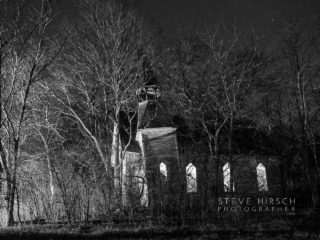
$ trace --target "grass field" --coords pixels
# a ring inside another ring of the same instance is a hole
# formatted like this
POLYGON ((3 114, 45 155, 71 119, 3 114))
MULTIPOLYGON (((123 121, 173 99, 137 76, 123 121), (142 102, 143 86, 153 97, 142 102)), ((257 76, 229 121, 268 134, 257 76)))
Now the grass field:
POLYGON ((77 226, 55 225, 35 225, 19 226, 7 228, 0 228, 0 240, 14 239, 29 240, 46 239, 50 240, 79 239, 226 239, 249 240, 279 240, 290 239, 303 240, 316 239, 316 235, 314 234, 301 231, 293 230, 283 222, 278 221, 278 222, 261 225, 237 228, 228 226, 218 226, 212 224, 201 226, 167 227, 163 226, 129 227, 121 227, 105 225, 81 225, 77 226))

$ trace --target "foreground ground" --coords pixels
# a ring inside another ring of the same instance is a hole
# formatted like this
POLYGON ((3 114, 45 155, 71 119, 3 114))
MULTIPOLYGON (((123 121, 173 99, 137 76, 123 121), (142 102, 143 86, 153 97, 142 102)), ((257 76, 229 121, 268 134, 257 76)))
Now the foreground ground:
POLYGON ((249 240, 266 240, 277 239, 275 240, 291 239, 302 240, 317 239, 319 231, 317 228, 313 229, 310 228, 299 230, 288 225, 284 222, 279 220, 275 220, 267 223, 261 223, 251 226, 237 227, 233 227, 227 224, 223 225, 218 225, 210 224, 199 226, 170 227, 158 226, 121 227, 106 225, 80 225, 76 226, 56 225, 34 225, 20 226, 8 228, 0 228, 0 240, 15 239, 31 240, 42 239, 62 240, 67 239, 226 239, 249 240))

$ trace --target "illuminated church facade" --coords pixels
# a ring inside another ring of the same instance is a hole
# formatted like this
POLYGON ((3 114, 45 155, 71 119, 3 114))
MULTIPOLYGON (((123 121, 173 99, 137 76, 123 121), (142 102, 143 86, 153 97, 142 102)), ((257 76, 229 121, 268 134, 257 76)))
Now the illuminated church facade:
POLYGON ((218 171, 204 143, 196 143, 179 135, 179 129, 170 126, 154 127, 148 127, 144 122, 150 122, 156 100, 161 94, 156 86, 148 86, 138 91, 139 101, 138 111, 137 130, 133 146, 126 151, 121 170, 121 186, 122 204, 128 207, 140 205, 154 209, 167 209, 174 211, 183 205, 187 208, 193 208, 198 209, 211 204, 213 199, 218 196, 239 195, 265 195, 272 196, 281 192, 281 181, 279 164, 273 157, 262 155, 248 155, 238 154, 231 157, 221 154, 218 171))

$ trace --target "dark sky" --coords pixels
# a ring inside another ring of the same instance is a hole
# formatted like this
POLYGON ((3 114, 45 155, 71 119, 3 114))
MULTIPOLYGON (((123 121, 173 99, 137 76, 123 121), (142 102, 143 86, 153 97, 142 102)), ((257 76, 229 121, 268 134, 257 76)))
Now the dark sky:
MULTIPOLYGON (((222 18, 225 23, 230 24, 236 20, 238 28, 242 31, 247 31, 252 27, 259 25, 264 25, 272 22, 274 18, 277 18, 281 15, 287 14, 291 12, 309 14, 316 14, 320 15, 320 0, 145 0, 145 5, 141 8, 141 12, 145 14, 159 24, 164 31, 164 34, 170 37, 174 37, 177 31, 177 28, 181 26, 190 25, 196 28, 201 26, 205 23, 216 21, 222 18)), ((61 0, 61 8, 63 13, 70 16, 76 11, 75 5, 77 4, 77 0, 61 0)))
POLYGON ((320 14, 320 0, 306 0, 302 1, 288 0, 150 0, 148 5, 145 8, 147 13, 155 18, 170 36, 176 32, 177 27, 185 24, 189 24, 197 28, 207 22, 217 21, 222 18, 225 23, 230 24, 235 21, 241 30, 245 31, 259 24, 267 24, 280 15, 286 14, 292 11, 294 12, 312 14, 316 13, 320 14))

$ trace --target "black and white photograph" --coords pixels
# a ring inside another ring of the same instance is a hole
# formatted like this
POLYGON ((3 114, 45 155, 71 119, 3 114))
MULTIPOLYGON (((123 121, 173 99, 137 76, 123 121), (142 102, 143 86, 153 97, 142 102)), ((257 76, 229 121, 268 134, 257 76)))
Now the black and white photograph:
POLYGON ((74 240, 131 239, 258 240, 320 240, 320 0, 0 0, 0 240, 74 240))

